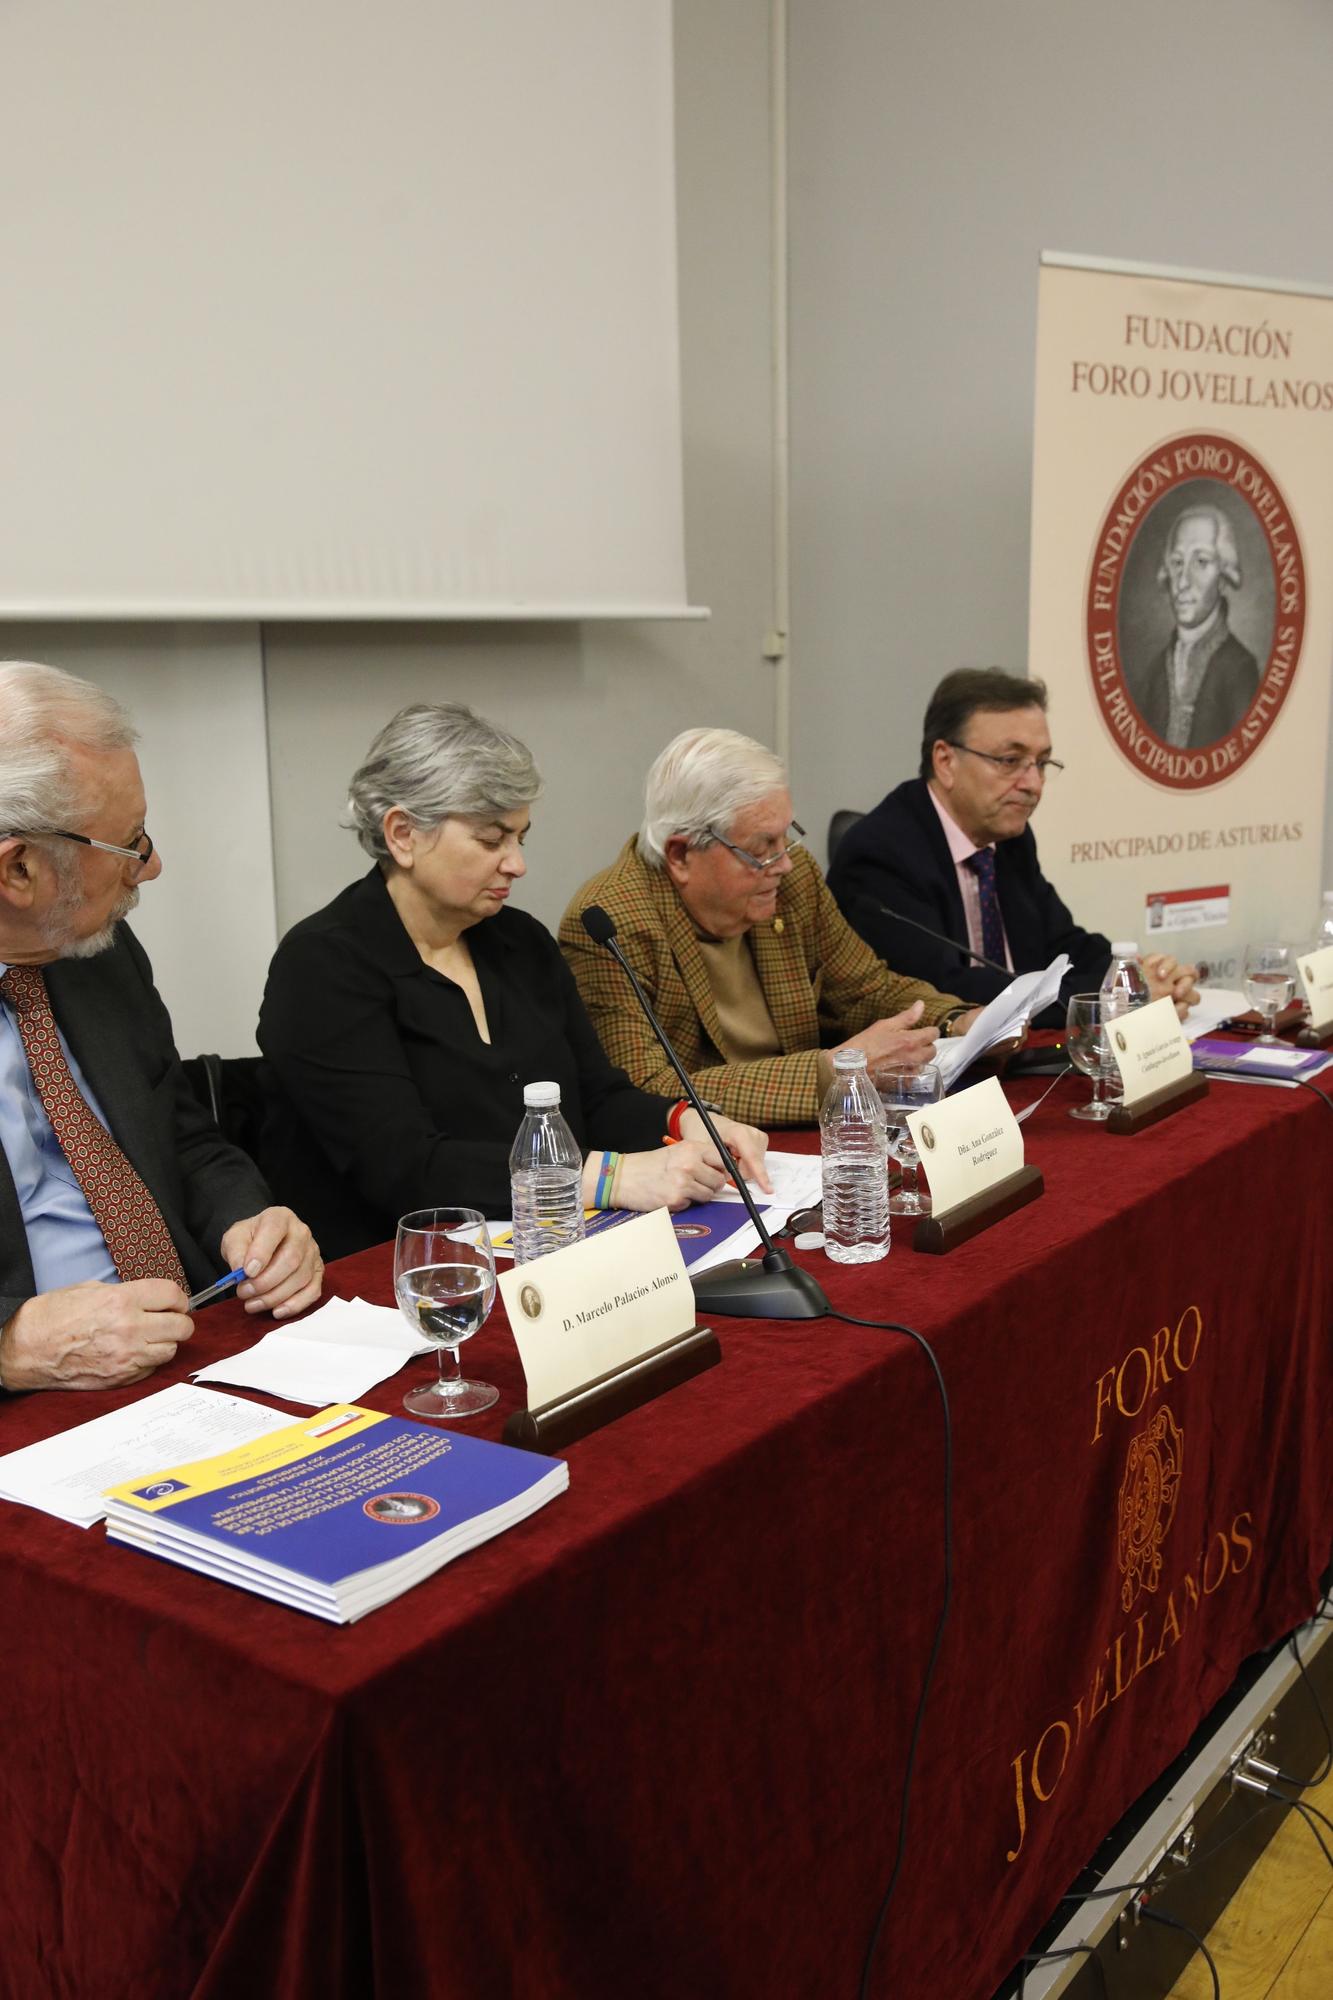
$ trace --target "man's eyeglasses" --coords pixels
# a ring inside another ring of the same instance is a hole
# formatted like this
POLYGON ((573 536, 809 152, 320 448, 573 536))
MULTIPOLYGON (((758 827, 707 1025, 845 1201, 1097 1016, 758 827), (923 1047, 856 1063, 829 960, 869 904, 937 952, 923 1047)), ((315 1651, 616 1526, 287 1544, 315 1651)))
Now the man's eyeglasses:
POLYGON ((944 739, 955 749, 989 762, 1010 777, 1016 776, 1032 768, 1041 778, 1058 773, 1064 769, 1063 763, 1051 756, 1035 756, 1024 753, 990 753, 976 749, 953 739, 944 739))
POLYGON ((725 847, 741 861, 756 872, 762 873, 775 866, 794 850, 803 846, 805 830, 798 822, 792 821, 782 837, 781 844, 771 853, 765 856, 756 855, 728 840, 714 829, 709 829, 710 839, 725 847))
POLYGON ((58 838, 117 855, 137 862, 141 870, 150 863, 154 850, 153 840, 144 831, 134 847, 119 846, 72 831, 52 828, 29 833, 12 831, 2 837, 33 839, 58 838))

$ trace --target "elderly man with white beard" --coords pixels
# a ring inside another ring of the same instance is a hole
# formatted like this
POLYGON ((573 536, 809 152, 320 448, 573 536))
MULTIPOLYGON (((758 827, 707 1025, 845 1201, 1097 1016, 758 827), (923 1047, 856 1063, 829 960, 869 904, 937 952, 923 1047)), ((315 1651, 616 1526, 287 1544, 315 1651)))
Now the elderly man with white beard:
POLYGON ((123 921, 163 865, 144 826, 146 808, 130 720, 104 691, 49 666, 0 663, 0 1390, 55 1388, 107 1389, 138 1381, 171 1357, 192 1331, 186 1296, 231 1268, 245 1271, 238 1293, 247 1310, 288 1318, 319 1296, 322 1266, 309 1230, 290 1210, 270 1206, 267 1188, 249 1158, 224 1141, 189 1091, 145 954, 123 921))

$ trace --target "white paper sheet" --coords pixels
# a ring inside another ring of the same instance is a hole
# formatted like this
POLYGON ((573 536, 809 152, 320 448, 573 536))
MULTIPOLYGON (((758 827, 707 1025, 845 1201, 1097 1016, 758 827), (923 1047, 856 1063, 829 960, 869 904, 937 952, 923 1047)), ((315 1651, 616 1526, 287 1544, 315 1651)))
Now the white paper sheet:
POLYGON ((970 1065, 998 1043, 1017 1036, 1030 1019, 1054 1001, 1071 962, 1066 954, 1061 954, 1043 971, 1020 974, 986 1006, 965 1036, 958 1040, 939 1040, 933 1058, 944 1077, 946 1090, 956 1083, 970 1065))
POLYGON ((371 1305, 361 1300, 332 1298, 315 1312, 289 1327, 269 1332, 251 1348, 195 1371, 195 1381, 221 1381, 260 1390, 292 1402, 319 1408, 334 1402, 355 1402, 371 1388, 398 1371, 410 1357, 434 1351, 434 1344, 414 1334, 397 1309, 371 1305))
POLYGON ((291 1423, 290 1415, 222 1393, 179 1383, 51 1437, 0 1457, 0 1497, 30 1506, 86 1529, 105 1516, 102 1495, 110 1487, 170 1465, 187 1462, 232 1448, 291 1423))
MULTIPOLYGON (((752 1190, 769 1226, 780 1226, 793 1210, 818 1203, 821 1195, 821 1162, 818 1154, 801 1154, 770 1150, 766 1157, 767 1170, 772 1184, 772 1193, 767 1195, 756 1189, 752 1190), (778 1222, 773 1221, 773 1211, 780 1211, 778 1222)), ((734 1189, 724 1188, 717 1199, 741 1204, 741 1196, 734 1189)))

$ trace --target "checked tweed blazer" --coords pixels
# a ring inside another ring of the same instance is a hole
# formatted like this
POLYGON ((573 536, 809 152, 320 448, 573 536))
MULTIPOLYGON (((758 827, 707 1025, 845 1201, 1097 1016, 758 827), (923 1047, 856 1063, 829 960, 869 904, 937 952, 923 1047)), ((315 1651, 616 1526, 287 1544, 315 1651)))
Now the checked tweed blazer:
POLYGON ((581 912, 592 903, 604 907, 617 924, 619 943, 700 1094, 730 1116, 765 1128, 813 1123, 820 1113, 821 1052, 921 999, 924 1023, 933 1023, 964 1003, 932 986, 891 972, 846 923, 808 852, 794 851, 792 872, 781 881, 775 918, 749 932, 754 962, 784 1054, 742 1063, 727 1063, 721 1052, 721 1029, 696 931, 668 875, 641 862, 632 838, 615 862, 584 885, 566 911, 558 935, 585 1004, 610 1059, 644 1090, 675 1096, 677 1083, 615 959, 582 931, 581 912))

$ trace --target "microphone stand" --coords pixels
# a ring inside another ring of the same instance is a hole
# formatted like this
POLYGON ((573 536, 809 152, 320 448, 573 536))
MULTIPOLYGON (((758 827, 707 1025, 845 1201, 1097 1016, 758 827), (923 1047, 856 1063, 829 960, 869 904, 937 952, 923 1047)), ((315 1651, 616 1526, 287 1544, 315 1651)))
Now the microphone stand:
POLYGON ((789 1252, 775 1245, 741 1171, 720 1138, 710 1114, 658 1020, 615 935, 611 919, 603 912, 598 912, 612 928, 606 932, 587 923, 591 910, 583 913, 584 927, 595 941, 605 945, 625 973, 642 1010, 680 1082, 685 1096, 699 1115, 712 1142, 725 1163, 763 1245, 762 1259, 734 1259, 690 1277, 697 1305, 703 1314, 780 1319, 811 1319, 825 1316, 830 1310, 827 1297, 815 1279, 793 1261, 789 1252))
POLYGON ((967 959, 999 974, 1008 982, 1015 976, 1009 969, 984 955, 973 951, 967 946, 891 908, 866 892, 857 892, 856 899, 859 903, 886 917, 915 929, 933 940, 963 954, 967 959))
MULTIPOLYGON (((951 938, 893 909, 864 892, 857 892, 856 900, 861 906, 915 929, 938 943, 946 945, 974 962, 1000 974, 1008 983, 1015 975, 1007 968, 951 938)), ((1001 1073, 1006 1075, 1039 1074, 1062 1074, 1069 1065, 1063 1040, 1052 1048, 1019 1049, 1005 1058, 1001 1066, 1001 1073)))

